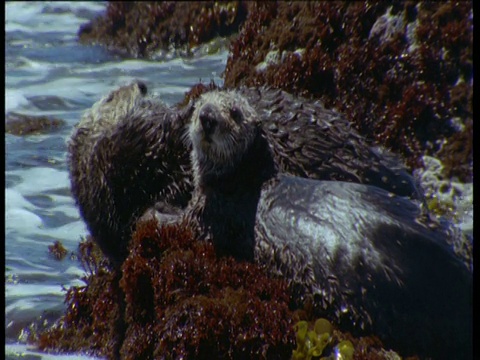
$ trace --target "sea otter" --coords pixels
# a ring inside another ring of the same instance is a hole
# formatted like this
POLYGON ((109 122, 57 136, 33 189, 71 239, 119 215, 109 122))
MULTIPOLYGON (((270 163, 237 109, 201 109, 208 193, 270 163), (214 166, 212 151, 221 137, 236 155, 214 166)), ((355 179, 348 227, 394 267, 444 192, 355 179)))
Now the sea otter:
POLYGON ((68 162, 71 184, 71 190, 81 214, 94 238, 106 256, 118 267, 127 256, 127 247, 134 224, 146 209, 156 203, 157 210, 169 217, 185 206, 190 198, 191 185, 189 177, 184 175, 189 171, 189 156, 181 140, 184 132, 184 120, 190 115, 171 109, 158 100, 147 96, 148 89, 144 83, 137 81, 115 90, 103 98, 87 111, 75 129, 68 144, 68 162))
MULTIPOLYGON (((164 220, 180 212, 189 201, 193 189, 189 158, 190 146, 183 141, 183 132, 193 109, 192 104, 181 110, 165 106, 162 102, 147 95, 148 89, 143 82, 136 82, 115 90, 98 102, 85 114, 75 130, 68 145, 68 159, 72 192, 89 230, 110 260, 120 265, 127 252, 126 248, 136 219, 147 209, 155 204, 164 220)), ((242 88, 238 91, 246 97, 260 118, 276 164, 283 172, 298 176, 324 180, 342 180, 376 185, 398 194, 419 198, 423 197, 413 178, 398 161, 386 152, 382 152, 372 147, 350 127, 348 121, 336 112, 325 109, 320 102, 293 96, 283 91, 264 88, 242 88)))
POLYGON ((312 295, 318 315, 327 317, 358 335, 372 333, 378 335, 388 345, 406 355, 417 354, 438 359, 467 359, 472 353, 472 275, 464 264, 455 256, 449 244, 447 231, 438 223, 423 215, 418 203, 373 186, 339 181, 319 181, 281 174, 262 122, 254 108, 238 92, 223 92, 204 93, 195 106, 188 132, 192 147, 191 157, 195 188, 193 198, 186 211, 185 219, 196 227, 201 238, 211 240, 219 253, 232 255, 239 259, 265 264, 270 270, 287 278, 300 297, 312 295))

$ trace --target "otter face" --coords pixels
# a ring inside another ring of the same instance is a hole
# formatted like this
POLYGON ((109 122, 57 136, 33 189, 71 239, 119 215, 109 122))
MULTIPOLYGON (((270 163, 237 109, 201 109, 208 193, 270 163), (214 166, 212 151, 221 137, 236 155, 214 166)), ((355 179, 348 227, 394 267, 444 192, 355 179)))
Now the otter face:
POLYGON ((212 173, 220 174, 234 167, 252 143, 256 133, 257 114, 244 97, 235 92, 213 91, 202 95, 195 106, 188 134, 193 147, 192 156, 192 163, 196 178, 212 173))

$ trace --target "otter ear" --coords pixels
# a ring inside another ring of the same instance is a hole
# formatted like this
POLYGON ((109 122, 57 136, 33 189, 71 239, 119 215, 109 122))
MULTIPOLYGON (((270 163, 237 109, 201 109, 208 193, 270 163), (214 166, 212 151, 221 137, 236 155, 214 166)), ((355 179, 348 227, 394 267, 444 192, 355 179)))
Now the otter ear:
POLYGON ((195 106, 195 102, 192 100, 190 100, 188 104, 179 111, 179 115, 182 120, 186 123, 189 123, 194 112, 196 108, 195 106))

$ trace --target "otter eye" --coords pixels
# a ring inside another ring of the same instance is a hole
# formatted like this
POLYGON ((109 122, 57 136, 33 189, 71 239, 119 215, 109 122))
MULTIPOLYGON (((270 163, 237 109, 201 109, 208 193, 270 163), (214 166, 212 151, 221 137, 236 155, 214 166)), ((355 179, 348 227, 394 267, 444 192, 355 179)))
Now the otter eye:
POLYGON ((230 115, 235 122, 240 122, 243 118, 243 116, 239 108, 235 106, 233 106, 230 110, 230 115))
POLYGON ((146 95, 148 90, 147 86, 142 82, 138 82, 137 84, 140 91, 142 95, 146 95))

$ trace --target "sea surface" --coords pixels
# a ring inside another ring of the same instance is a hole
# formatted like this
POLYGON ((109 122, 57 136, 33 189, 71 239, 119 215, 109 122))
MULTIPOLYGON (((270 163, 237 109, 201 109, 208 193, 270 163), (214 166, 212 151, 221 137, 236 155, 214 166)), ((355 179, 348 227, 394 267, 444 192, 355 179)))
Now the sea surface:
POLYGON ((59 239, 70 253, 75 252, 79 241, 88 233, 69 191, 69 181, 66 163, 66 142, 82 113, 109 91, 134 79, 142 79, 151 91, 168 104, 174 104, 182 100, 185 92, 200 81, 208 84, 212 79, 220 86, 223 82, 220 76, 225 67, 228 53, 225 46, 207 56, 210 51, 196 51, 192 57, 167 56, 163 62, 122 58, 108 52, 100 46, 87 46, 77 43, 77 32, 80 26, 105 11, 106 2, 7 2, 5 30, 6 107, 4 113, 15 112, 23 114, 53 116, 66 121, 66 127, 40 135, 20 136, 5 134, 6 166, 5 201, 5 303, 6 355, 8 359, 87 359, 89 356, 77 355, 72 356, 43 354, 24 344, 25 334, 23 329, 34 320, 40 318, 53 321, 61 315, 64 309, 64 288, 84 284, 81 280, 84 270, 75 258, 68 256, 62 261, 55 260, 47 248, 59 239))

